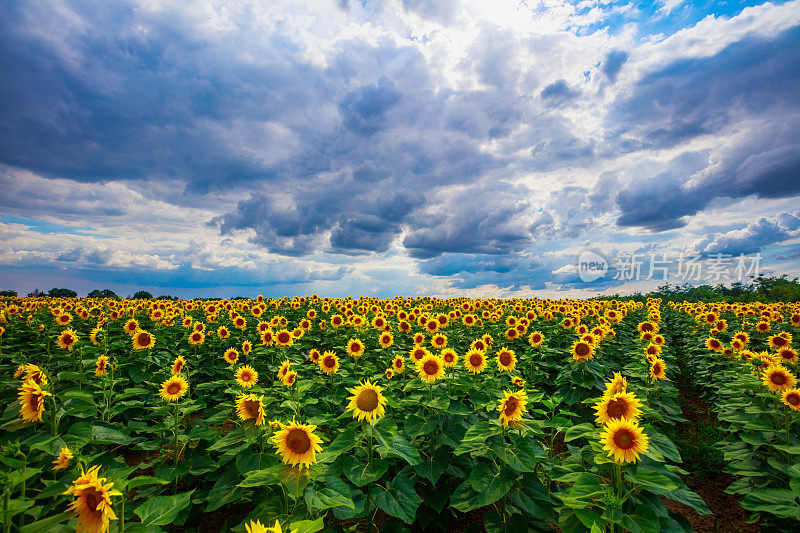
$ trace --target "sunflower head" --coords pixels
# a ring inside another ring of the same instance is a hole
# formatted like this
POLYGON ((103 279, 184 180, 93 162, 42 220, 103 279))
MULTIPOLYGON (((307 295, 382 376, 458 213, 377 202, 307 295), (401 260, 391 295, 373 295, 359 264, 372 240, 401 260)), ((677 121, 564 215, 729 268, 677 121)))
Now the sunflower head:
POLYGON ((177 375, 181 374, 186 364, 186 360, 181 354, 175 358, 171 367, 171 375, 177 375))
POLYGON ((368 379, 356 387, 348 391, 353 395, 348 398, 349 402, 347 410, 353 412, 353 418, 357 418, 360 422, 365 420, 370 424, 385 415, 385 406, 387 402, 386 398, 382 394, 383 387, 372 384, 368 379))
POLYGON ((237 363, 239 358, 239 352, 234 348, 228 348, 224 353, 223 358, 228 364, 232 365, 237 363))
POLYGON ((317 462, 316 453, 322 451, 321 445, 322 439, 314 433, 316 426, 312 425, 304 425, 293 420, 285 425, 280 423, 280 428, 271 439, 281 457, 281 461, 292 466, 308 467, 317 462))
POLYGON ((237 415, 241 421, 254 420, 255 426, 262 426, 265 422, 265 414, 263 406, 263 396, 257 396, 253 394, 247 394, 245 395, 240 395, 236 401, 236 409, 237 415))
POLYGON ((596 414, 596 420, 598 424, 604 424, 614 419, 625 418, 631 420, 637 419, 641 413, 640 409, 641 403, 632 393, 623 392, 611 395, 604 395, 594 407, 596 414))
POLYGON ((325 351, 322 355, 319 361, 318 365, 321 371, 328 375, 332 375, 338 372, 339 366, 339 359, 334 352, 330 351, 325 351))
POLYGON ((782 402, 791 409, 795 411, 800 411, 800 391, 796 388, 791 388, 783 391, 781 398, 782 402))
POLYGON ((497 365, 499 370, 503 372, 512 372, 516 365, 517 359, 516 355, 514 351, 504 347, 497 351, 496 358, 497 365))
POLYGON ((614 461, 618 463, 624 463, 635 462, 639 460, 639 454, 647 451, 649 446, 648 437, 638 425, 636 421, 625 419, 627 418, 621 418, 617 419, 613 419, 605 425, 601 440, 604 445, 603 449, 607 451, 609 457, 613 457, 614 461))
POLYGON ((54 471, 62 470, 68 468, 74 456, 73 452, 65 445, 63 445, 57 457, 53 462, 54 465, 53 470, 54 471))
POLYGON ((584 341, 576 341, 572 347, 572 352, 573 360, 578 361, 586 361, 590 360, 594 357, 595 351, 594 346, 584 341))
POLYGON ((606 383, 606 390, 605 394, 610 395, 618 394, 627 392, 627 381, 625 377, 621 376, 621 373, 617 372, 614 372, 612 379, 606 383))
POLYGON ((185 395, 188 391, 189 386, 187 381, 184 377, 177 375, 169 378, 162 383, 160 393, 161 398, 168 402, 177 401, 185 395))
POLYGON ((65 349, 71 351, 78 340, 77 334, 74 330, 70 328, 65 330, 61 332, 57 340, 57 343, 60 348, 65 349))
POLYGON ((773 392, 784 391, 793 388, 798 384, 795 376, 783 366, 779 364, 770 364, 762 373, 762 383, 769 388, 769 390, 773 392))
POLYGON ((20 405, 20 409, 19 414, 25 423, 37 422, 41 421, 45 410, 45 397, 52 396, 50 392, 44 391, 37 382, 32 379, 27 379, 20 387, 18 393, 18 401, 20 405))
POLYGON ((652 380, 659 380, 666 379, 666 365, 663 359, 655 357, 651 360, 649 375, 652 380))
POLYGON ((416 367, 419 378, 428 384, 432 384, 444 377, 444 361, 438 356, 429 353, 420 360, 416 362, 416 367))
POLYGON ((455 350, 451 348, 446 348, 441 351, 439 356, 443 361, 446 368, 450 368, 455 367, 458 361, 458 356, 455 350))
POLYGON ((528 399, 527 395, 525 391, 505 391, 502 398, 498 402, 499 420, 501 420, 504 427, 510 424, 513 426, 521 422, 523 414, 527 411, 526 406, 528 399))
POLYGON ((150 333, 146 331, 142 330, 138 330, 131 335, 133 350, 140 350, 152 348, 155 344, 155 337, 150 333))
POLYGON ((202 345, 205 339, 205 335, 203 331, 198 331, 196 330, 190 333, 188 341, 190 345, 202 345))
POLYGON ((354 339, 350 338, 347 344, 347 350, 348 354, 354 357, 360 357, 364 352, 364 343, 359 339, 354 339))
POLYGON ((109 358, 105 355, 100 355, 96 361, 96 366, 95 375, 99 377, 105 375, 107 370, 108 362, 109 358))
POLYGON ((486 361, 485 352, 481 350, 472 348, 465 354, 464 363, 467 370, 474 374, 478 374, 484 371, 487 365, 486 361))
POLYGON ((234 375, 236 381, 239 386, 246 389, 251 387, 258 382, 258 373, 252 366, 244 365, 237 369, 234 375))
POLYGON ((287 387, 291 387, 295 384, 297 376, 297 372, 293 370, 289 370, 283 377, 282 380, 283 384, 287 386, 287 387))
POLYGON ((292 345, 294 341, 294 337, 291 332, 286 329, 281 329, 275 336, 275 343, 280 347, 287 347, 292 345))
POLYGON ((109 521, 117 519, 112 507, 111 497, 123 495, 118 491, 112 489, 114 483, 105 483, 106 479, 98 477, 100 465, 96 465, 85 471, 81 470, 81 476, 77 478, 69 489, 63 494, 72 494, 76 499, 69 506, 70 510, 78 516, 77 530, 98 533, 107 531, 109 527, 109 521))

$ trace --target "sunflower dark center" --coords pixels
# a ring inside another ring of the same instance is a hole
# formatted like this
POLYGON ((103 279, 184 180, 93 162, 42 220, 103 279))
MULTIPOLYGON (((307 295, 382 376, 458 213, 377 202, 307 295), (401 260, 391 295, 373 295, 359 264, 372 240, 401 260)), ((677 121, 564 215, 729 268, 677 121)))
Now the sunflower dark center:
POLYGON ((285 343, 289 342, 290 338, 290 335, 287 333, 280 333, 278 337, 279 342, 284 343, 285 343))
POLYGON ((626 401, 621 399, 617 399, 615 400, 611 400, 608 405, 607 410, 608 415, 612 418, 620 418, 626 414, 628 410, 628 406, 626 401))
POLYGON ((657 375, 661 373, 662 369, 660 363, 656 363, 653 367, 653 373, 657 375))
POLYGON ((519 405, 519 402, 517 398, 511 395, 506 401, 504 411, 505 415, 510 417, 515 413, 519 405))
POLYGON ((378 393, 372 389, 364 389, 359 394, 356 400, 357 407, 362 411, 367 412, 371 412, 377 408, 379 404, 379 400, 378 393))
POLYGON ((444 356, 444 360, 449 363, 453 361, 453 354, 451 353, 446 353, 444 356))
POLYGON ((580 343, 575 347, 575 352, 579 357, 583 357, 587 356, 590 352, 590 348, 588 344, 584 343, 580 343))
POLYGON ((786 400, 790 405, 796 406, 800 405, 800 394, 796 393, 792 393, 792 394, 787 395, 786 400))
POLYGON ((140 333, 137 337, 137 342, 140 346, 144 346, 148 345, 150 341, 150 337, 149 334, 145 333, 140 333))
POLYGON ((67 334, 63 337, 62 341, 64 344, 69 345, 73 343, 73 338, 71 335, 67 334))
POLYGON ((423 366, 424 371, 427 375, 432 376, 438 373, 439 369, 439 365, 433 360, 428 360, 423 366))
POLYGON ((776 385, 782 385, 786 384, 787 380, 786 376, 782 373, 780 372, 776 372, 771 375, 771 381, 776 385))
POLYGON ((176 382, 173 382, 168 385, 167 389, 167 393, 171 395, 174 395, 181 391, 181 384, 176 382))
POLYGON ((311 442, 309 437, 305 431, 301 429, 291 429, 286 438, 287 447, 295 453, 300 455, 306 453, 311 447, 311 442))
POLYGON ((102 514, 102 512, 97 509, 100 504, 103 500, 103 495, 94 488, 88 488, 84 494, 85 502, 88 509, 94 514, 102 514))
POLYGON ((533 341, 537 343, 540 341, 541 337, 538 335, 534 335, 533 337, 533 341))
POLYGON ((361 347, 359 343, 353 343, 352 346, 352 350, 353 352, 357 352, 360 351, 361 347))
POLYGON ((330 368, 334 368, 336 363, 334 358, 329 356, 327 356, 326 358, 325 356, 323 363, 325 367, 330 368))
POLYGON ((472 355, 471 355, 469 360, 471 365, 474 367, 479 367, 482 363, 482 357, 478 354, 474 354, 472 355))
POLYGON ((614 435, 613 439, 615 444, 620 448, 624 450, 631 449, 635 444, 635 437, 629 430, 623 429, 617 431, 614 435))
POLYGON ((252 380, 252 374, 248 371, 243 371, 240 376, 240 380, 244 382, 248 382, 252 380))
POLYGON ((260 408, 260 402, 253 400, 246 400, 244 403, 244 410, 248 416, 248 417, 253 418, 257 418, 259 414, 260 408))
POLYGON ((779 346, 785 346, 787 342, 783 337, 776 337, 773 342, 774 342, 774 345, 779 346))
POLYGON ((509 366, 512 362, 512 358, 510 353, 506 352, 501 352, 500 356, 499 357, 500 361, 503 366, 509 366))

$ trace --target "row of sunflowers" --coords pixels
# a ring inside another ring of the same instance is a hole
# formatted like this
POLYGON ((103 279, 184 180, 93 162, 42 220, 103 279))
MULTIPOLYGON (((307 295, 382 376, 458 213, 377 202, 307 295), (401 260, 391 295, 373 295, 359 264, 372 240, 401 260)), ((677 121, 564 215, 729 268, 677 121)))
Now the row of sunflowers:
MULTIPOLYGON (((688 355, 670 347, 676 335, 698 341, 688 357, 710 375, 729 372, 748 386, 774 375, 764 367, 774 362, 791 382, 784 352, 766 348, 766 357, 752 351, 768 338, 757 327, 766 310, 768 323, 797 328, 791 306, 662 305, 662 301, 393 298, 332 299, 313 296, 281 299, 161 300, 6 298, 0 301, 0 356, 5 384, 0 458, 4 490, 2 517, 5 531, 157 531, 169 529, 237 532, 387 530, 475 528, 488 531, 691 531, 686 519, 667 506, 666 499, 680 502, 703 514, 709 512, 703 500, 685 485, 681 454, 668 436, 682 419, 674 378, 688 355), (709 352, 701 336, 716 338, 723 350, 709 352), (749 336, 734 350, 731 327, 749 336)), ((753 454, 775 464, 782 457, 788 469, 768 490, 797 490, 789 462, 797 432, 791 391, 775 404, 773 387, 753 393, 776 425, 762 434, 772 455, 757 445, 753 454)), ((730 410, 732 469, 740 442, 750 443, 762 422, 735 422, 741 399, 731 395, 723 406, 730 410)), ((763 480, 753 478, 749 498, 765 497, 763 480)), ((784 347, 791 350, 792 337, 787 328, 784 347)), ((721 388, 708 394, 730 394, 721 388)))

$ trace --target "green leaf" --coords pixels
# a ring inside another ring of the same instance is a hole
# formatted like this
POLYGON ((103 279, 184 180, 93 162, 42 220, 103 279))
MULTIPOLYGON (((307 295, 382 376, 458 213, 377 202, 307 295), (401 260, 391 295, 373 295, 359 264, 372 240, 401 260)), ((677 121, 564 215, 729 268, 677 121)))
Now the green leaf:
POLYGON ((330 508, 339 507, 343 507, 354 510, 355 506, 351 495, 353 491, 346 483, 337 478, 331 478, 326 482, 324 487, 320 490, 315 490, 312 486, 306 490, 305 497, 306 504, 313 514, 330 508))
POLYGON ((125 445, 132 443, 135 439, 132 438, 127 434, 119 430, 113 428, 102 426, 91 426, 91 439, 93 442, 118 444, 125 445))
POLYGON ((536 448, 533 442, 519 437, 514 437, 509 445, 500 447, 496 452, 501 461, 502 461, 515 470, 522 472, 535 472, 538 460, 537 459, 536 448))
POLYGON ((388 457, 395 456, 405 460, 407 462, 412 466, 420 463, 421 459, 419 453, 407 439, 400 433, 397 433, 392 437, 391 446, 381 446, 377 447, 377 451, 380 453, 381 457, 388 457))
POLYGON ((347 427, 342 431, 338 432, 337 437, 325 448, 324 453, 328 458, 332 459, 348 451, 357 446, 361 438, 357 438, 358 430, 358 426, 354 424, 347 427))
POLYGON ((158 477, 150 476, 139 476, 123 483, 123 487, 124 486, 126 490, 132 490, 140 486, 159 484, 157 485, 163 485, 169 482, 158 477))
POLYGON ((344 461, 343 466, 343 471, 346 477, 357 487, 361 487, 379 479, 385 474, 388 469, 388 461, 376 458, 370 463, 356 459, 354 456, 347 456, 344 461))
POLYGON ((66 523, 72 518, 73 514, 65 512, 38 520, 32 523, 26 525, 19 528, 18 533, 41 533, 58 524, 63 522, 66 523))
POLYGON ((414 466, 414 470, 419 476, 429 480, 435 485, 442 473, 444 473, 448 467, 450 462, 450 454, 447 447, 439 447, 432 455, 428 456, 418 464, 414 466))
POLYGON ((411 482, 408 478, 398 475, 391 483, 387 483, 386 488, 377 486, 372 488, 371 493, 373 500, 379 508, 388 514, 402 520, 408 524, 413 523, 417 508, 422 503, 422 499, 418 496, 411 482))
POLYGON ((276 465, 269 468, 251 471, 246 476, 244 480, 237 485, 240 487, 249 488, 280 484, 280 480, 278 470, 281 465, 276 465))
POLYGON ((141 519, 141 523, 145 526, 172 524, 180 512, 190 504, 192 494, 194 490, 170 496, 159 496, 148 499, 145 503, 137 507, 133 512, 141 519))
POLYGON ((565 432, 564 441, 567 442, 580 438, 590 438, 596 435, 597 430, 594 425, 587 423, 583 423, 571 427, 565 432))
POLYGON ((482 421, 477 423, 468 429, 457 448, 453 451, 456 456, 468 453, 473 453, 486 450, 487 448, 485 443, 486 439, 500 431, 497 425, 493 425, 486 421, 482 421))
POLYGON ((315 533, 322 530, 324 527, 324 517, 320 517, 315 520, 304 520, 292 522, 287 529, 292 532, 296 531, 298 533, 315 533))

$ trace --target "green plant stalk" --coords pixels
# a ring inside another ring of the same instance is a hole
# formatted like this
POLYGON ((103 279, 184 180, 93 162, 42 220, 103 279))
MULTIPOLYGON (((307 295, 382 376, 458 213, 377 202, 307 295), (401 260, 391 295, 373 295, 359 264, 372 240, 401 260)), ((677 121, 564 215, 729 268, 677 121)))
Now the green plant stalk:
POLYGON ((4 520, 4 533, 10 533, 11 526, 11 522, 9 518, 10 496, 10 489, 6 488, 4 492, 4 512, 3 516, 4 520))
POLYGON ((174 451, 174 456, 173 467, 175 474, 174 494, 177 494, 178 477, 177 472, 177 468, 179 452, 178 448, 179 444, 179 404, 180 400, 176 400, 176 403, 174 417, 175 418, 174 425, 175 444, 174 451))
POLYGON ((122 499, 120 505, 120 511, 118 529, 119 533, 124 533, 125 525, 124 526, 125 520, 125 494, 123 494, 122 499))

